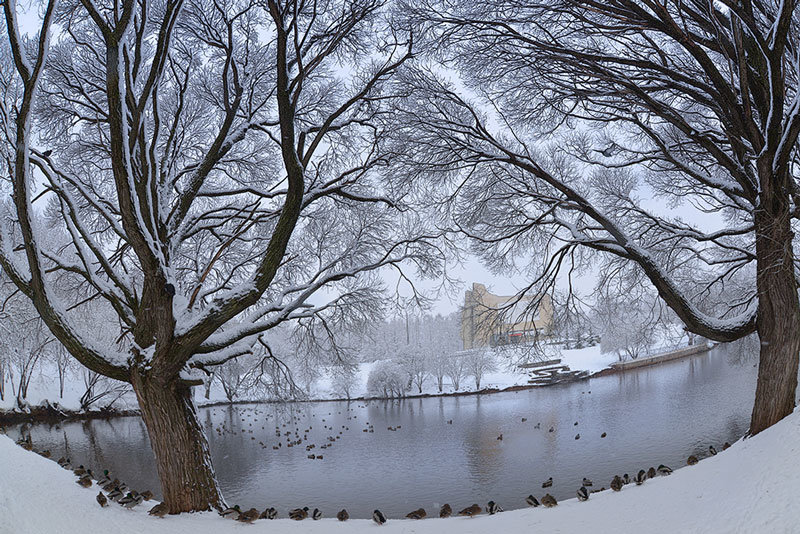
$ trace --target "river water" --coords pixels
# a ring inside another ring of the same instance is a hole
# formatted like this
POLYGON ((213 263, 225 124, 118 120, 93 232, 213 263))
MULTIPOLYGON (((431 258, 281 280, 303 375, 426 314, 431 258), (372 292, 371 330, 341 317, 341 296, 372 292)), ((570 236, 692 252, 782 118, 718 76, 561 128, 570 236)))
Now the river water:
MULTIPOLYGON (((400 517, 421 506, 430 513, 446 502, 456 509, 494 499, 506 509, 522 508, 529 493, 541 498, 547 490, 558 499, 573 498, 584 476, 594 480, 594 488, 607 487, 614 474, 630 473, 664 463, 674 468, 685 466, 688 455, 706 456, 709 444, 721 450, 724 441, 734 442, 746 432, 756 384, 755 360, 746 361, 719 349, 692 358, 569 384, 524 391, 476 396, 430 398, 399 401, 292 403, 203 408, 197 412, 206 429, 218 480, 228 503, 246 508, 275 506, 284 518, 289 507, 318 507, 329 518, 344 506, 352 517, 368 517, 378 507, 389 517, 400 517), (543 491, 541 483, 553 476, 553 487, 543 491), (305 438, 302 444, 287 448, 288 441, 305 438), (323 460, 307 458, 311 454, 323 454, 323 460)), ((29 431, 36 446, 100 472, 104 467, 135 489, 160 492, 146 429, 137 416, 103 420, 18 426, 6 430, 12 439, 29 431)))

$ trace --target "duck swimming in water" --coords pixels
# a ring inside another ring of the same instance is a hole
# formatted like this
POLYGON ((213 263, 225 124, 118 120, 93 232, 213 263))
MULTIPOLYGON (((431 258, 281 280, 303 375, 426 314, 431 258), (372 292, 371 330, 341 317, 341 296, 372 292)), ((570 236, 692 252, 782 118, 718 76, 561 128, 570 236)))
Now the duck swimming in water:
POLYGON ((589 479, 585 477, 584 477, 582 481, 582 485, 586 487, 590 487, 593 486, 593 482, 589 479))
POLYGON ((552 487, 553 482, 553 478, 551 477, 550 477, 542 484, 542 488, 547 488, 552 487))

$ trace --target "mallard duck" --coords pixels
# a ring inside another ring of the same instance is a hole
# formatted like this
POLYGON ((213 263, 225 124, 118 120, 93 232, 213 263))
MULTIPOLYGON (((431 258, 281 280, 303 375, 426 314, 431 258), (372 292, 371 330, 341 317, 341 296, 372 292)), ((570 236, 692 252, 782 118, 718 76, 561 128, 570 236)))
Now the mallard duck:
POLYGON ((503 508, 492 500, 490 500, 487 504, 486 508, 486 512, 490 515, 494 515, 495 514, 503 511, 503 508))
POLYGON ((543 483, 542 484, 542 488, 547 488, 552 487, 553 483, 553 479, 554 478, 550 477, 543 483))
POLYGON ((100 491, 96 497, 96 500, 101 507, 107 507, 108 505, 108 500, 105 495, 101 492, 100 491))
POLYGON ((632 481, 627 473, 625 473, 622 478, 624 484, 626 485, 630 483, 632 481))
POLYGON ((317 508, 315 508, 312 513, 312 519, 314 520, 318 520, 322 518, 322 512, 317 508))
POLYGON ((148 513, 150 515, 163 518, 167 514, 169 510, 167 504, 162 502, 157 504, 150 509, 148 513))
POLYGON ((717 452, 714 446, 712 445, 710 445, 708 451, 709 449, 709 454, 712 455, 712 456, 717 454, 717 452))
POLYGON ((90 488, 92 485, 92 478, 88 474, 79 478, 76 482, 79 485, 84 488, 90 488))
POLYGON ((259 518, 260 513, 256 508, 252 508, 242 513, 235 519, 241 522, 252 523, 259 518))
POLYGON ((273 507, 269 507, 262 512, 259 517, 261 519, 267 519, 272 520, 276 518, 277 516, 277 510, 273 507))
POLYGON ((579 440, 580 438, 580 433, 578 433, 577 435, 576 433, 575 440, 579 440))
POLYGON ((458 515, 462 516, 466 516, 473 517, 481 513, 482 509, 478 504, 474 504, 466 508, 459 511, 458 515))
POLYGON ((63 467, 69 463, 69 460, 66 458, 62 456, 57 460, 57 464, 62 467, 63 467))
POLYGON ((220 512, 220 514, 223 518, 230 519, 237 519, 241 513, 239 505, 238 504, 228 508, 220 512))
POLYGON ((97 481, 97 485, 101 487, 111 482, 111 479, 109 475, 109 470, 105 469, 104 468, 102 477, 97 481))
POLYGON ((687 460, 687 465, 693 465, 697 464, 699 460, 698 459, 695 455, 690 455, 687 460))
POLYGON ((603 438, 605 438, 607 435, 607 433, 605 432, 603 432, 600 437, 603 438))
POLYGON ((147 501, 151 500, 154 496, 154 495, 150 490, 146 490, 140 494, 143 498, 146 502, 147 501))
POLYGON ((728 449, 732 445, 728 442, 725 442, 723 445, 722 449, 723 451, 728 449))
POLYGON ((73 474, 79 477, 80 477, 86 474, 87 472, 83 465, 79 465, 78 467, 73 470, 73 474))
POLYGON ((636 485, 641 485, 647 478, 646 472, 642 469, 637 474, 635 480, 636 485))
POLYGON ((126 494, 123 491, 119 486, 115 486, 113 490, 109 492, 107 496, 109 500, 116 502, 126 494))
POLYGON ((588 490, 587 490, 585 486, 581 486, 577 491, 577 497, 579 501, 584 501, 588 500, 589 496, 588 490))
POLYGON ((140 504, 144 500, 142 496, 134 491, 128 493, 124 498, 119 499, 118 503, 126 508, 131 509, 136 506, 140 504))
POLYGON ((542 497, 541 503, 546 507, 553 507, 557 505, 557 500, 552 496, 549 493, 542 497))
POLYGON ((372 516, 373 520, 376 524, 381 525, 385 524, 387 520, 383 513, 380 510, 376 509, 375 511, 374 509, 372 516))
POLYGON ((439 517, 442 518, 446 518, 451 516, 452 514, 452 509, 450 505, 446 503, 440 508, 439 517))
POLYGON ((648 470, 647 473, 647 477, 649 478, 653 478, 656 476, 656 472, 655 468, 651 466, 648 470))
POLYGON ((537 507, 540 506, 540 502, 532 495, 529 495, 525 500, 528 505, 533 507, 537 507))
POLYGON ((668 475, 672 473, 672 469, 665 465, 662 464, 658 466, 657 472, 663 476, 664 476, 668 475))
POLYGON ((45 458, 50 458, 51 456, 52 455, 50 450, 42 450, 44 451, 39 451, 38 454, 45 458))
POLYGON ((336 516, 339 521, 346 521, 349 519, 349 515, 346 509, 343 509, 338 512, 336 516))
POLYGON ((503 439, 503 435, 502 433, 497 437, 497 441, 498 440, 502 441, 503 439))
POLYGON ((622 478, 617 475, 615 475, 612 480, 610 484, 611 489, 615 491, 621 491, 623 485, 623 481, 622 478))
POLYGON ((308 517, 308 507, 299 508, 293 509, 289 511, 289 517, 294 520, 299 521, 304 519, 308 517))
POLYGON ((406 515, 406 518, 413 519, 417 520, 425 518, 427 514, 424 508, 420 508, 411 512, 406 515))
POLYGON ((590 487, 593 486, 593 482, 589 479, 585 477, 582 480, 582 485, 586 487, 590 487))

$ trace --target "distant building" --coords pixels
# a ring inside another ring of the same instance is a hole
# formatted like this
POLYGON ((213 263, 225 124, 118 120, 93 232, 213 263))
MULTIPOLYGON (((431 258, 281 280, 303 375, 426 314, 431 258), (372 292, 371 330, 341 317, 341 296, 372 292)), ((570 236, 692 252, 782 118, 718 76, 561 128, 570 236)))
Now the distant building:
POLYGON ((515 296, 500 296, 490 293, 483 284, 474 283, 471 290, 466 291, 461 317, 461 336, 464 350, 483 347, 522 343, 533 340, 537 336, 549 336, 551 331, 553 316, 552 300, 549 295, 542 295, 535 310, 528 309, 534 297, 524 297, 517 302, 515 296))

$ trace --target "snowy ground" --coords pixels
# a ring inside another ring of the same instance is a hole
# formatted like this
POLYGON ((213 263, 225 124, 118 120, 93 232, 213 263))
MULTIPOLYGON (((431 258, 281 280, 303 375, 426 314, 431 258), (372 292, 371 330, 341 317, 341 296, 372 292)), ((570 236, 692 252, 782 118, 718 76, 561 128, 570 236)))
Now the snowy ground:
MULTIPOLYGON (((797 489, 800 480, 800 415, 800 410, 773 427, 691 467, 680 468, 673 475, 649 480, 642 486, 628 485, 618 494, 609 490, 592 495, 588 502, 566 501, 551 509, 538 508, 505 512, 492 517, 409 520, 390 519, 382 528, 367 520, 352 520, 342 524, 332 518, 298 523, 288 519, 260 520, 251 525, 221 519, 213 513, 187 514, 159 519, 146 515, 151 502, 132 510, 126 510, 115 504, 101 509, 94 500, 98 488, 83 489, 74 483, 75 477, 52 461, 18 447, 8 437, 0 436, 0 534, 41 534, 86 532, 198 534, 218 534, 251 532, 290 533, 347 533, 386 532, 427 534, 505 532, 614 532, 622 530, 635 532, 770 533, 797 533, 800 523, 797 489)), ((455 509, 472 503, 451 503, 455 509)), ((280 510, 280 517, 286 518, 287 510, 280 510)))

